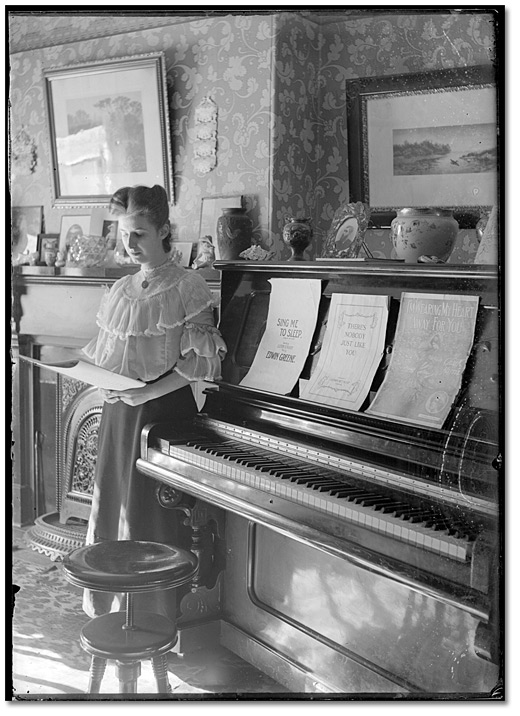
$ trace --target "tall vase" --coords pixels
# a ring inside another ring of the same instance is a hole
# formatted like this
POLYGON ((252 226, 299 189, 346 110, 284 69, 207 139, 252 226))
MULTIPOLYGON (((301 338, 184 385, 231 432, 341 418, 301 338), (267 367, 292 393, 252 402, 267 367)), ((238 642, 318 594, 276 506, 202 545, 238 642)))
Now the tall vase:
POLYGON ((397 257, 409 263, 416 263, 421 256, 435 257, 444 263, 448 259, 454 247, 459 229, 458 223, 454 218, 451 211, 434 208, 404 208, 399 211, 396 217, 391 223, 391 238, 397 257))
POLYGON ((243 208, 224 208, 223 213, 219 218, 217 222, 217 241, 218 257, 222 260, 234 260, 239 259, 239 254, 251 246, 252 238, 252 229, 253 225, 252 221, 243 208))
POLYGON ((289 260, 294 261, 304 261, 304 252, 311 242, 313 233, 312 228, 310 224, 311 218, 298 218, 287 216, 283 231, 283 240, 286 245, 290 247, 291 251, 291 256, 289 260))

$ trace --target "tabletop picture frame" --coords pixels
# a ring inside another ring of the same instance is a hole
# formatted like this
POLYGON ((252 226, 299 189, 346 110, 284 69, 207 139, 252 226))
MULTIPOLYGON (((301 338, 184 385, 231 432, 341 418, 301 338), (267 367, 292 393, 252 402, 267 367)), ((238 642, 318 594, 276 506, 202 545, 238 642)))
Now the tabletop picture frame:
POLYGON ((116 190, 124 186, 161 184, 165 189, 170 202, 173 202, 173 189, 165 66, 163 52, 158 52, 112 60, 48 69, 44 71, 45 92, 52 163, 53 206, 58 207, 76 207, 107 204, 110 197, 116 190))
POLYGON ((474 228, 483 207, 491 207, 497 200, 498 159, 497 106, 495 71, 493 67, 476 66, 453 69, 389 76, 364 78, 346 83, 349 162, 350 200, 364 202, 371 207, 371 227, 387 227, 401 207, 440 207, 452 210, 461 228, 474 228))
POLYGON ((38 238, 42 230, 43 220, 43 206, 11 206, 11 248, 13 265, 20 265, 25 263, 29 263, 31 254, 37 253, 38 249, 38 238))

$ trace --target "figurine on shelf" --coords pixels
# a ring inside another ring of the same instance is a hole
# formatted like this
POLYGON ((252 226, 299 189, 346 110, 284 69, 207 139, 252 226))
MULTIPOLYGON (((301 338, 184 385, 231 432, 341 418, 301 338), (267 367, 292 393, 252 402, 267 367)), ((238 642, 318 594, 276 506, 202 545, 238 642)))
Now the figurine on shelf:
POLYGON ((66 256, 64 252, 62 251, 58 251, 56 257, 55 266, 58 268, 64 267, 66 263, 66 256))
POLYGON ((205 235, 199 241, 197 250, 197 254, 192 264, 192 269, 211 268, 215 259, 215 249, 210 235, 205 235))

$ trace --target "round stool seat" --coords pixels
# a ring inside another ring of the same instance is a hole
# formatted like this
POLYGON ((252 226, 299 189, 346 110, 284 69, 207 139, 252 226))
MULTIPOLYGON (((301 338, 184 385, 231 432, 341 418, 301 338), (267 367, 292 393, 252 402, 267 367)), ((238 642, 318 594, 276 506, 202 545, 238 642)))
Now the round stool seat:
POLYGON ((144 592, 167 589, 186 583, 195 573, 198 565, 197 558, 194 554, 184 549, 154 542, 126 540, 121 541, 104 541, 76 549, 63 558, 62 567, 67 580, 77 586, 97 591, 118 592, 144 592))
POLYGON ((81 644, 87 652, 107 659, 130 660, 138 660, 150 658, 170 650, 175 644, 177 636, 177 629, 175 624, 163 616, 149 612, 136 610, 133 614, 133 625, 131 629, 125 629, 125 612, 114 612, 97 617, 88 622, 81 630, 81 644))

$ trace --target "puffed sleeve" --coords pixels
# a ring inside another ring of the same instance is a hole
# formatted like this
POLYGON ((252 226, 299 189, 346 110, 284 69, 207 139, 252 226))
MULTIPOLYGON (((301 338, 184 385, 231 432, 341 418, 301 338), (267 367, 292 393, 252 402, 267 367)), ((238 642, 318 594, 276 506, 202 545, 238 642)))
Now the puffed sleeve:
POLYGON ((190 381, 200 380, 205 381, 214 381, 221 379, 221 362, 225 357, 227 350, 224 340, 214 323, 214 306, 216 302, 203 278, 194 272, 190 272, 182 294, 185 311, 185 318, 180 346, 180 356, 174 370, 190 381))

